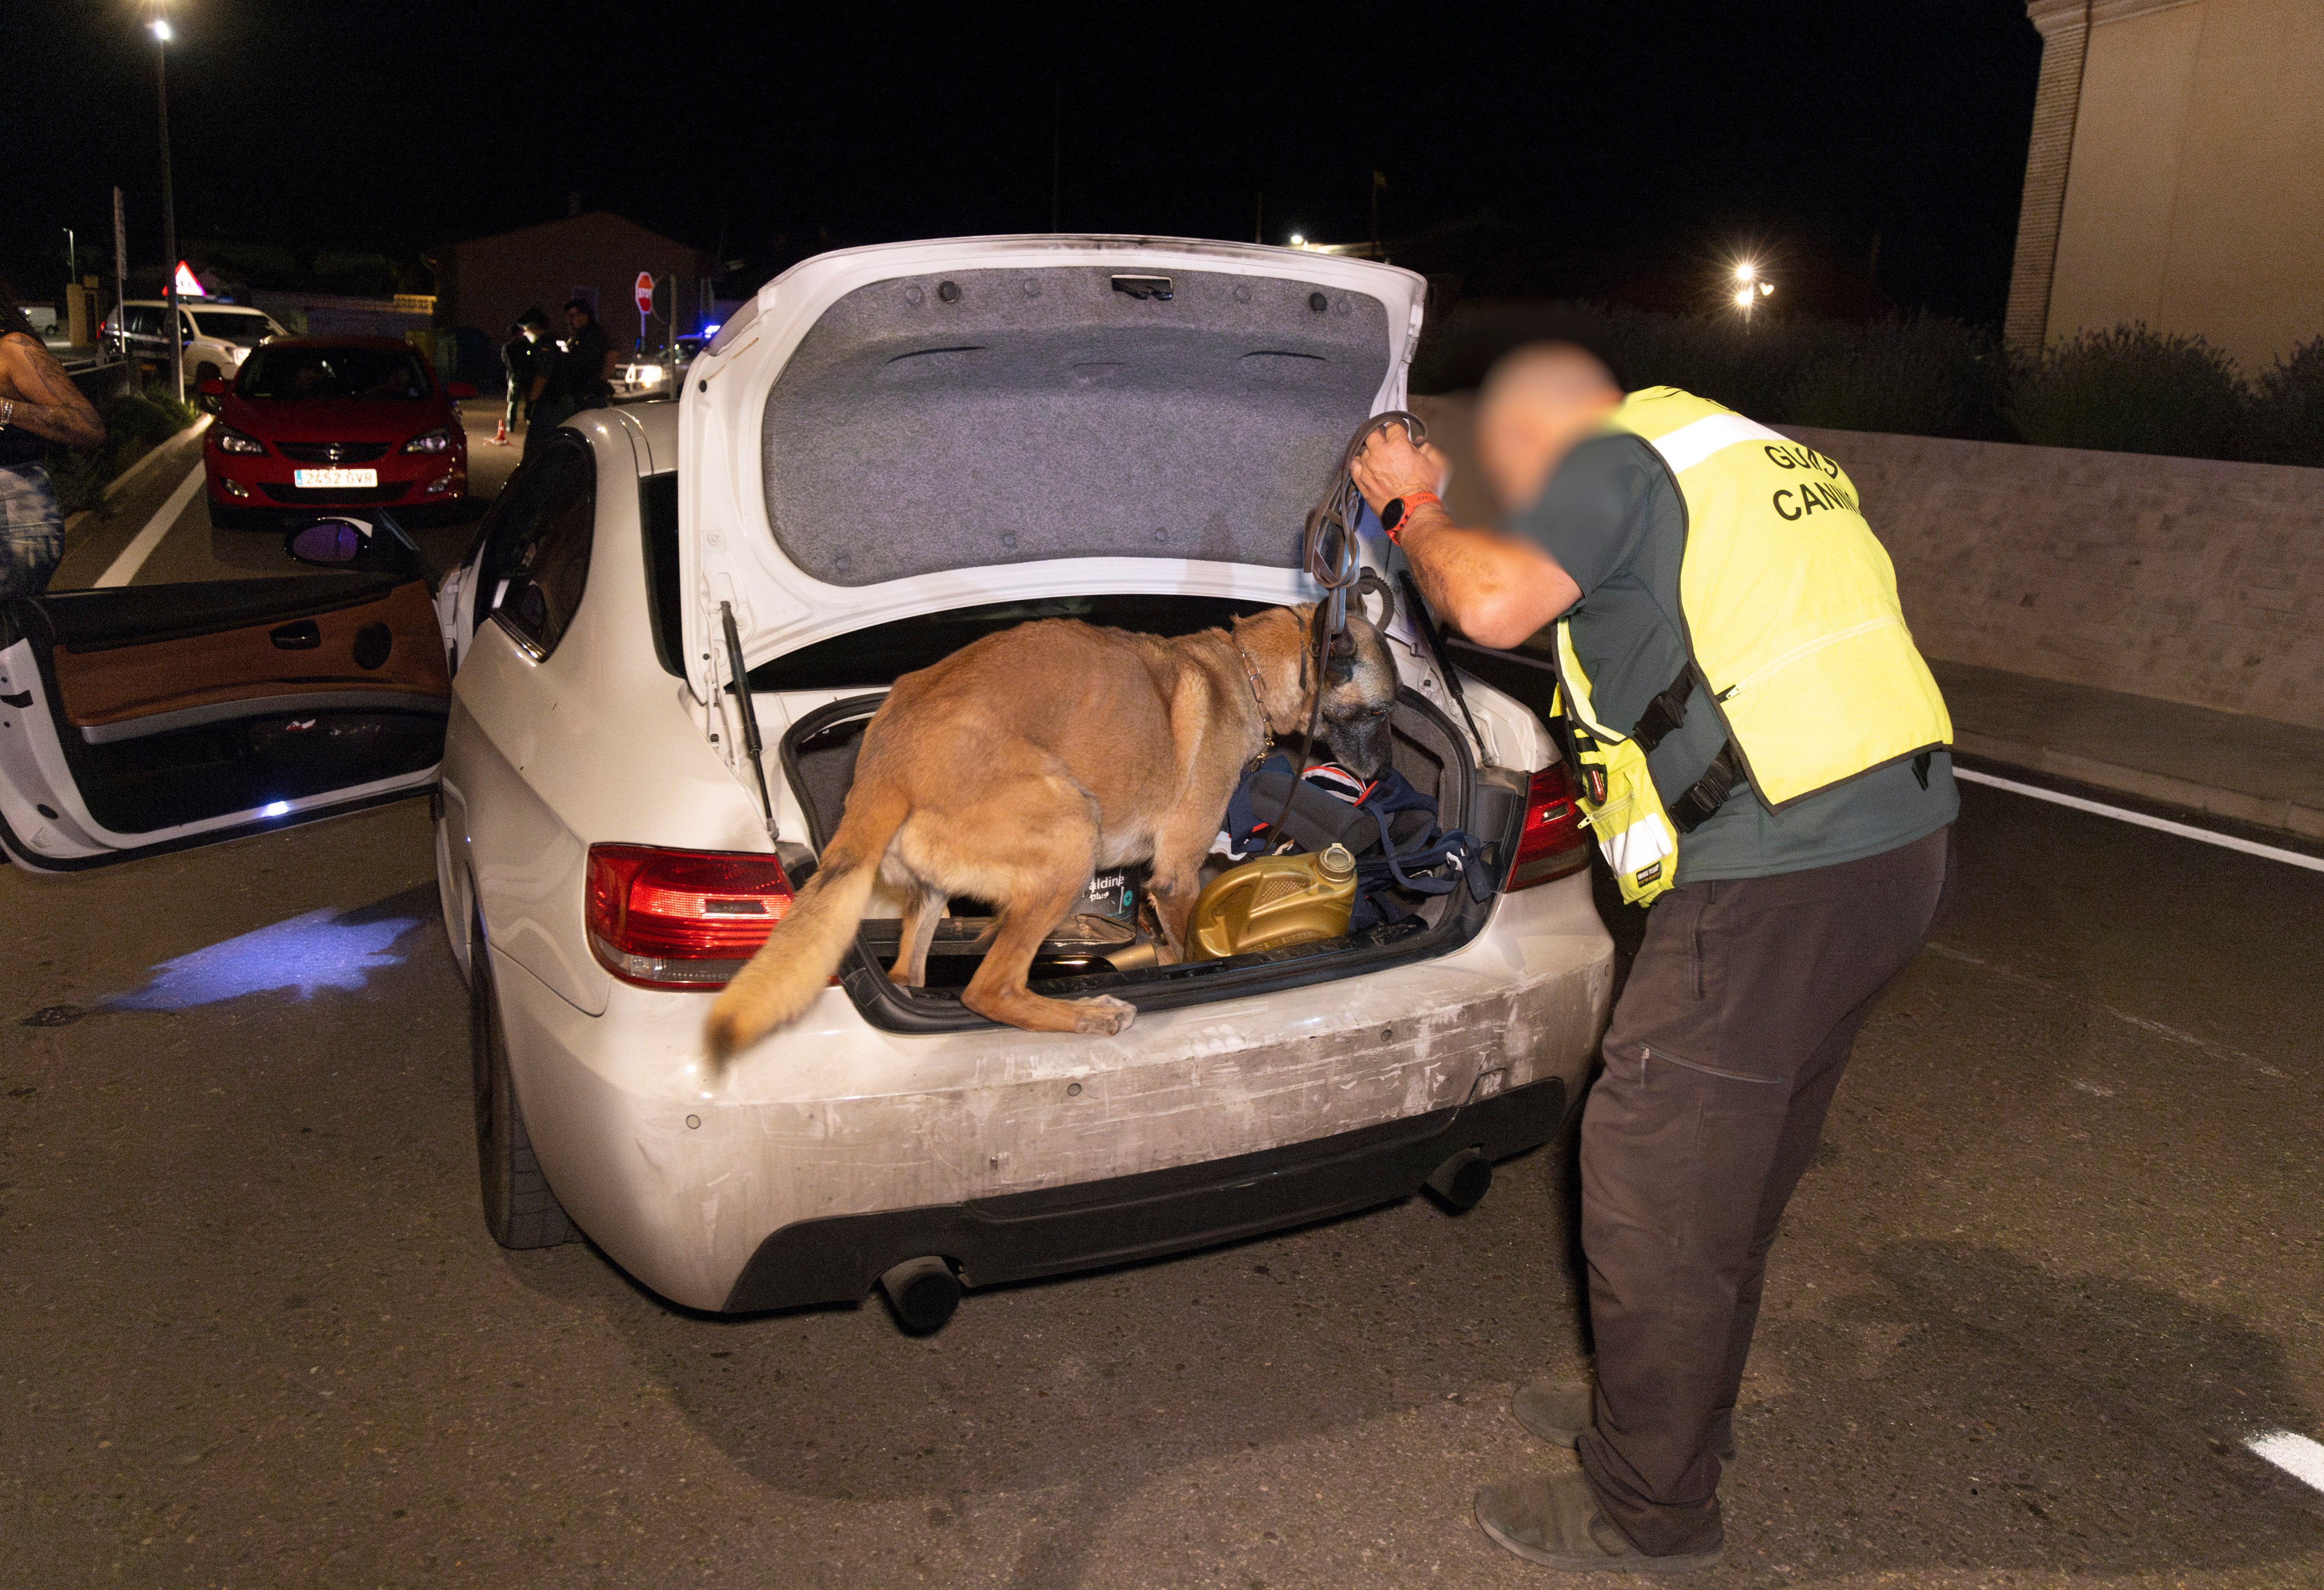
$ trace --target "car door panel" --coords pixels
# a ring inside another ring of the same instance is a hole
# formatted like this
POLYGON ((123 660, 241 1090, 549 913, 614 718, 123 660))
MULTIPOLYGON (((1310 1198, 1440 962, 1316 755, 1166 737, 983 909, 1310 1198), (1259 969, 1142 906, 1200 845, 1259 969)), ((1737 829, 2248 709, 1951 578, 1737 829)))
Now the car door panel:
POLYGON ((19 864, 59 871, 221 837, 425 786, 440 759, 449 682, 432 604, 423 581, 336 572, 316 577, 69 592, 10 602, 0 612, 0 841, 19 864))
POLYGON ((263 614, 220 629, 131 642, 102 638, 71 639, 73 605, 113 596, 111 591, 77 592, 45 601, 59 643, 52 652, 52 666, 67 719, 91 743, 222 720, 269 701, 272 711, 327 709, 346 692, 398 697, 400 706, 441 701, 448 695, 448 676, 434 610, 423 583, 414 580, 392 587, 355 605, 281 619, 263 614))

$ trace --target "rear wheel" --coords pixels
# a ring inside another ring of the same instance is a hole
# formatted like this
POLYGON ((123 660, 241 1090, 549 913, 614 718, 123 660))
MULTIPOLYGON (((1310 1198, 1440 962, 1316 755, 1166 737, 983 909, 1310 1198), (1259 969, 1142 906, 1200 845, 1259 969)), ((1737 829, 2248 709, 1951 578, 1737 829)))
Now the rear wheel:
POLYGON ((484 1213, 488 1231, 502 1246, 513 1249, 541 1248, 577 1240, 579 1234, 550 1189, 532 1150, 513 1089, 505 1036, 482 922, 471 917, 471 1031, 475 1129, 484 1213))

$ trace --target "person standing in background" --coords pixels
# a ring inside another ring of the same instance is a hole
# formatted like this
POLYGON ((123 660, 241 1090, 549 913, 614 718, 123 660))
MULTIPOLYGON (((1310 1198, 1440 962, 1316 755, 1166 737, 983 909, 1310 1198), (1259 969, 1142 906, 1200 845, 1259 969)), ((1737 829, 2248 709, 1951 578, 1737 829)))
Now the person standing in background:
POLYGON ((591 307, 584 299, 570 300, 562 310, 569 331, 562 351, 550 369, 537 367, 532 386, 533 404, 525 446, 526 458, 532 456, 537 439, 543 438, 576 413, 611 400, 611 370, 615 356, 591 307))
POLYGON ((536 373, 544 362, 556 356, 554 347, 542 346, 546 332, 546 319, 536 308, 511 326, 509 338, 502 345, 501 355, 505 378, 504 412, 493 445, 508 446, 512 433, 531 408, 530 395, 536 373))
POLYGON ((97 411, 43 344, 17 304, 13 287, 0 279, 0 598, 37 596, 44 590, 63 554, 64 515, 42 462, 50 443, 91 448, 105 440, 106 428, 97 411))

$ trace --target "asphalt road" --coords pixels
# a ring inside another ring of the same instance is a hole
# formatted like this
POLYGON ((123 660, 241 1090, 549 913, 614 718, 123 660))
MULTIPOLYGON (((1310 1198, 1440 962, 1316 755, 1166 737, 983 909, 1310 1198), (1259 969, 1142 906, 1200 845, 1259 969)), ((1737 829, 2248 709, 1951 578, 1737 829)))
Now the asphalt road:
MULTIPOLYGON (((149 585, 273 577, 313 572, 286 556, 281 532, 214 527, 209 522, 198 436, 185 436, 167 444, 136 467, 102 505, 69 526, 65 556, 50 584, 56 590, 86 588, 100 583, 149 585)), ((512 475, 521 456, 519 448, 489 446, 501 410, 496 396, 469 401, 463 415, 469 439, 470 501, 467 512, 436 525, 409 527, 423 553, 438 569, 450 568, 465 555, 474 537, 475 521, 512 475)))
MULTIPOLYGON (((437 923, 423 801, 345 819, 62 881, 0 875, 0 1585, 1545 1585, 1564 1581, 1500 1554, 1469 1521, 1474 1485, 1564 1457, 1544 1452, 1505 1412, 1522 1377, 1581 1361, 1563 1158, 1549 1151, 1508 1165, 1482 1206, 1457 1219, 1419 1201, 1223 1251, 972 1297, 939 1336, 908 1339, 878 1305, 724 1321, 663 1305, 588 1246, 505 1254, 476 1214, 464 994, 437 923)), ((2240 1446, 2257 1428, 2324 1436, 2324 1214, 2316 1192, 2322 876, 1982 790, 1967 790, 1959 901, 1869 1028, 1776 1253, 1728 1489, 1729 1559, 1704 1585, 2311 1586, 2324 1583, 2324 1498, 2240 1446)))

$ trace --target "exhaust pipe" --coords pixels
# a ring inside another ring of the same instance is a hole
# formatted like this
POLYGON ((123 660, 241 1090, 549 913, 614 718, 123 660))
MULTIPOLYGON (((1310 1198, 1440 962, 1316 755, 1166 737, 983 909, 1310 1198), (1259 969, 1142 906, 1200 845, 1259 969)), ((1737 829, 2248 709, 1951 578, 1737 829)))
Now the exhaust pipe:
POLYGON ((940 1328, 953 1316, 963 1295, 962 1285, 945 1259, 924 1255, 896 1265, 881 1276, 878 1283, 903 1328, 912 1335, 927 1335, 940 1328))
POLYGON ((1489 1191, 1494 1176, 1491 1163, 1480 1148, 1471 1147, 1453 1154, 1436 1168, 1426 1179, 1425 1186, 1450 1210, 1458 1214, 1474 1207, 1489 1191))

